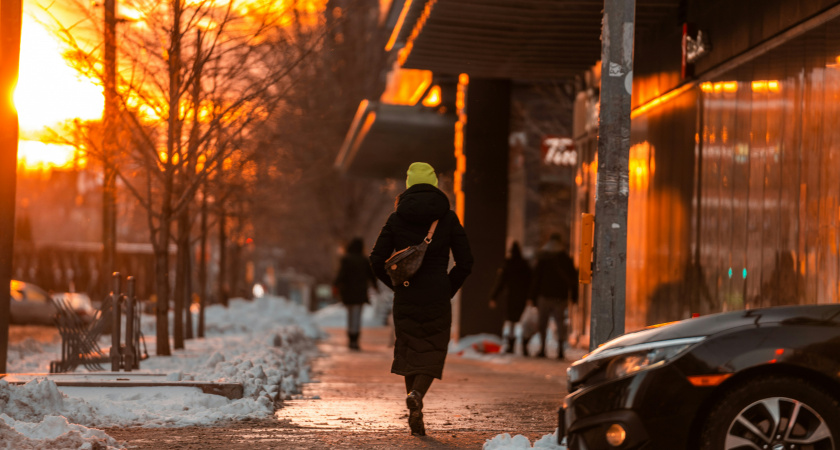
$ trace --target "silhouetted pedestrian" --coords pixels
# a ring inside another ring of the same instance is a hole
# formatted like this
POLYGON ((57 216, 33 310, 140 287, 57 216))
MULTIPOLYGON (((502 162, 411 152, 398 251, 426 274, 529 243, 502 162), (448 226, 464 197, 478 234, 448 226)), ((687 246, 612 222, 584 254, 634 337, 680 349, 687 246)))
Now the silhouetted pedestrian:
POLYGON ((450 210, 449 198, 437 188, 438 181, 433 168, 427 163, 413 163, 407 171, 406 190, 397 197, 395 212, 391 214, 381 231, 370 257, 372 267, 378 278, 395 291, 393 311, 396 339, 391 372, 405 377, 406 403, 409 410, 409 426, 413 435, 425 435, 422 411, 422 401, 434 378, 441 379, 451 333, 452 311, 450 300, 459 289, 471 271, 473 260, 466 234, 456 214, 450 210), (410 284, 394 286, 384 267, 385 262, 394 252, 420 243, 428 233, 432 223, 438 221, 420 268, 410 280, 410 284), (447 273, 450 250, 456 265, 447 273))
MULTIPOLYGON (((518 242, 512 242, 509 255, 502 268, 498 271, 493 289, 491 293, 490 308, 496 308, 498 299, 502 298, 505 319, 501 336, 508 341, 506 351, 513 354, 516 337, 514 331, 514 324, 520 320, 527 302, 531 279, 531 269, 528 263, 523 257, 518 242)), ((527 336, 523 336, 523 352, 527 355, 527 336)))
POLYGON ((529 302, 536 300, 536 304, 539 311, 539 328, 541 344, 538 357, 546 357, 546 337, 549 318, 554 317, 557 326, 558 358, 562 359, 564 355, 564 346, 567 336, 565 321, 565 315, 569 298, 576 303, 578 298, 577 279, 577 272, 572 259, 564 247, 560 235, 556 233, 551 235, 548 241, 538 254, 529 296, 529 302))
POLYGON ((376 281, 368 260, 363 254, 363 240, 355 237, 346 247, 344 255, 341 259, 337 276, 333 284, 342 302, 346 306, 348 315, 347 331, 349 349, 360 350, 359 342, 361 327, 363 304, 369 303, 368 292, 368 287, 372 285, 373 289, 377 289, 376 281))

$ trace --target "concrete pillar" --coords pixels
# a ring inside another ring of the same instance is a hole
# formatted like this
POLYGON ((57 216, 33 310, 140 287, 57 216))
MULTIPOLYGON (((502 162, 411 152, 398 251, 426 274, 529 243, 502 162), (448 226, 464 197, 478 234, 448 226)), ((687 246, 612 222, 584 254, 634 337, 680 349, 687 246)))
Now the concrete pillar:
POLYGON ((461 290, 459 336, 465 336, 480 333, 500 334, 504 318, 501 309, 489 310, 489 298, 497 270, 504 262, 507 232, 509 143, 511 98, 511 80, 482 79, 470 78, 466 91, 465 111, 466 123, 463 129, 463 157, 460 188, 463 193, 461 215, 475 261, 472 273, 461 290))

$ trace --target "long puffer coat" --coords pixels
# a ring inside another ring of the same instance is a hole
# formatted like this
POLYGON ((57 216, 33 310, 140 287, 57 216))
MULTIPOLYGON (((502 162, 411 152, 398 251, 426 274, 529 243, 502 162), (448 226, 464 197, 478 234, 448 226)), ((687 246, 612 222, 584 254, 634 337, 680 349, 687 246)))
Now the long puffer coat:
POLYGON ((424 374, 441 379, 451 331, 452 312, 450 300, 459 289, 471 271, 473 260, 466 234, 457 216, 450 208, 448 199, 443 192, 428 184, 416 184, 398 196, 396 211, 391 214, 381 231, 370 256, 371 265, 377 277, 395 292, 393 313, 396 337, 393 362, 391 372, 400 375, 424 374), (439 221, 420 268, 410 280, 409 286, 393 286, 384 266, 385 262, 394 252, 423 241, 433 220, 439 221), (448 272, 450 249, 456 265, 448 272))

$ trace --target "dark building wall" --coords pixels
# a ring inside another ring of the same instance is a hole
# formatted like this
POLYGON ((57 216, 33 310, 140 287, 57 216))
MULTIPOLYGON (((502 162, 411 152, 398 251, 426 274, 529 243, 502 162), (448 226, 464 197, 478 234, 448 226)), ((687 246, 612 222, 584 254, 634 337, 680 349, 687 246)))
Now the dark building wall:
MULTIPOLYGON (((837 176, 840 167, 840 18, 790 40, 703 83, 680 79, 679 29, 675 22, 637 37, 630 172, 631 185, 628 222, 627 329, 714 312, 765 306, 840 301, 840 186, 837 176), (658 96, 659 104, 638 108, 658 96), (674 95, 662 95, 679 86, 685 86, 674 95)), ((799 24, 839 2, 803 1, 688 2, 683 15, 712 37, 713 51, 698 63, 696 72, 702 77, 703 72, 726 63, 760 43, 799 24)), ((583 211, 590 207, 596 178, 592 172, 592 158, 584 156, 578 170, 578 208, 583 211)), ((596 142, 594 137, 581 139, 580 145, 596 142)))
MULTIPOLYGON (((691 86, 686 92, 651 109, 635 113, 630 160, 631 186, 628 226, 628 329, 712 312, 788 304, 837 302, 840 298, 840 184, 836 175, 840 167, 840 20, 836 20, 785 43, 775 49, 708 82, 691 86)), ((742 26, 752 30, 748 19, 742 26)))
POLYGON ((690 0, 688 4, 686 20, 697 25, 699 29, 707 30, 713 44, 713 49, 708 56, 697 62, 697 73, 702 73, 747 50, 808 18, 838 4, 837 0, 740 0, 736 1, 726 0, 690 0))
POLYGON ((490 310, 488 303, 497 269, 501 267, 504 259, 507 233, 508 163, 510 120, 511 84, 509 80, 470 79, 467 94, 467 123, 464 133, 464 149, 466 164, 462 188, 464 195, 464 226, 468 236, 475 261, 472 272, 461 291, 460 325, 459 334, 464 336, 482 333, 499 333, 503 320, 500 310, 490 310))
POLYGON ((699 76, 767 40, 830 8, 840 5, 837 0, 683 0, 680 10, 665 18, 659 26, 639 32, 635 38, 633 104, 634 108, 677 87, 686 80, 681 77, 682 50, 681 45, 683 23, 690 23, 703 32, 711 44, 711 51, 695 63, 694 74, 699 76))

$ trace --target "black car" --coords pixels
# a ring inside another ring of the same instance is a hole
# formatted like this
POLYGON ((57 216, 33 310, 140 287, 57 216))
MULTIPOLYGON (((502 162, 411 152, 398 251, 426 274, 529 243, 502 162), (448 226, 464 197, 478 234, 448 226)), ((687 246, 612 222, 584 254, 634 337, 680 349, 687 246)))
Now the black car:
POLYGON ((803 450, 840 449, 840 304, 767 308, 709 315, 628 333, 605 344, 568 368, 568 394, 560 411, 560 437, 565 436, 570 450, 629 449, 681 450, 686 449, 717 450, 803 450))

